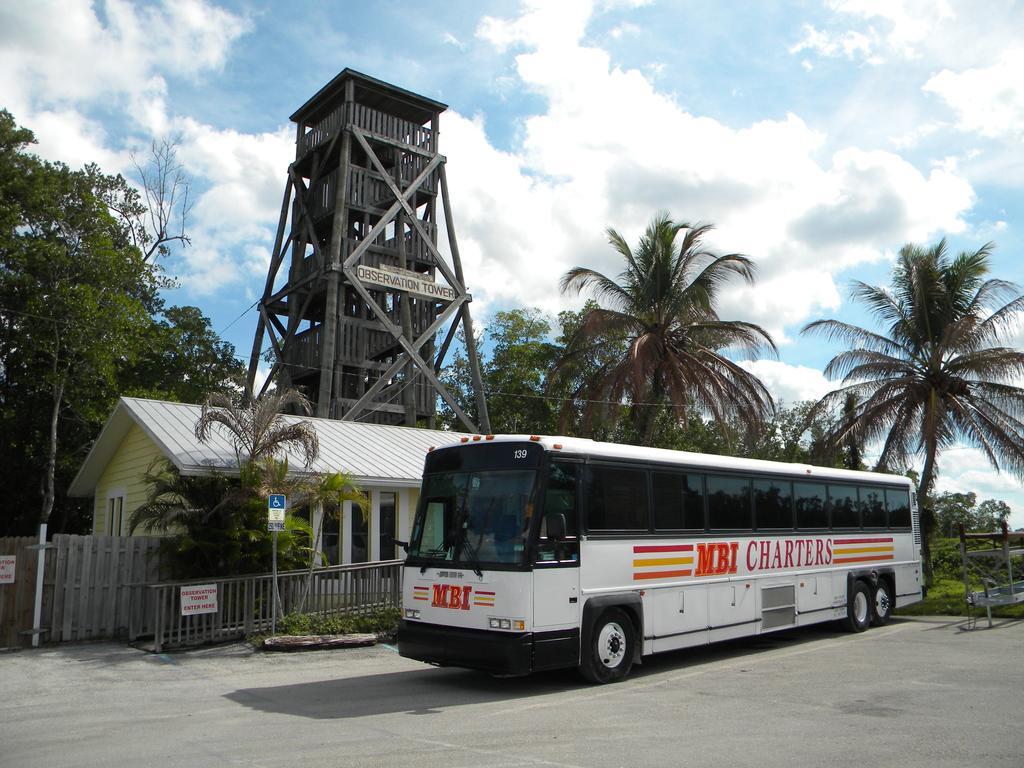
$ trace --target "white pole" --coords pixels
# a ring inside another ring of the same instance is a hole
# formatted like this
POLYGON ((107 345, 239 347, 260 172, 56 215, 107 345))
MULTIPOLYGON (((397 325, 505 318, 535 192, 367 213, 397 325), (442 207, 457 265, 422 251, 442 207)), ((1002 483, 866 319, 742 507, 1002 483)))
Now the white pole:
POLYGON ((272 563, 273 581, 272 614, 272 636, 276 634, 276 624, 278 601, 278 587, 277 558, 278 530, 273 530, 273 544, 272 563))
POLYGON ((38 647, 41 630, 41 621, 44 575, 47 523, 41 523, 39 529, 39 541, 37 559, 37 567, 32 636, 32 647, 38 647))

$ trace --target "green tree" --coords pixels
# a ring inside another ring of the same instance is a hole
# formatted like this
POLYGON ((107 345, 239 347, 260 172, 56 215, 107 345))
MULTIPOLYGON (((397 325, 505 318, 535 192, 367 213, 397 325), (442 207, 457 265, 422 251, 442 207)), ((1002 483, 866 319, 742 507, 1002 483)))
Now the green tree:
POLYGON ((959 528, 962 524, 967 531, 984 532, 998 531, 1003 521, 1007 520, 1012 511, 1008 504, 1002 500, 988 499, 978 503, 976 493, 944 492, 930 500, 935 519, 935 531, 937 536, 950 538, 959 536, 959 528))
POLYGON ((975 531, 997 531, 1003 523, 1007 521, 1012 511, 1005 501, 993 499, 986 499, 979 504, 972 523, 975 531))
POLYGON ((2 362, 5 416, 28 407, 37 419, 29 438, 33 443, 32 459, 42 468, 33 472, 41 489, 41 502, 36 508, 38 521, 47 524, 56 502, 58 465, 61 448, 61 420, 66 411, 84 410, 96 388, 107 392, 115 385, 119 368, 138 354, 138 340, 150 319, 141 297, 154 294, 159 282, 132 244, 126 227, 112 216, 98 195, 96 170, 73 171, 61 164, 47 163, 24 151, 32 135, 15 127, 11 115, 0 111, 0 152, 6 167, 0 175, 0 222, 0 305, 3 315, 4 337, 2 362))
POLYGON ((198 308, 189 306, 174 306, 162 310, 147 328, 140 350, 132 366, 123 373, 120 380, 122 393, 126 395, 157 398, 189 403, 200 403, 208 394, 215 393, 228 396, 237 389, 245 373, 245 365, 236 357, 233 345, 222 340, 213 330, 209 319, 198 308))
POLYGON ((195 308, 165 308, 159 291, 172 285, 141 249, 165 246, 179 236, 173 231, 148 233, 145 221, 147 209, 139 193, 121 176, 106 176, 94 164, 76 172, 59 163, 48 163, 28 151, 34 140, 31 131, 18 127, 10 114, 0 109, 0 435, 0 460, 8 480, 8 513, 0 518, 0 535, 29 533, 42 518, 52 531, 83 531, 91 523, 91 503, 67 498, 64 491, 81 464, 120 393, 196 401, 202 392, 221 388, 239 370, 232 348, 219 340, 195 308))
MULTIPOLYGON (((988 277, 992 244, 951 257, 944 239, 928 249, 910 243, 900 250, 889 289, 855 282, 851 297, 865 305, 884 330, 877 332, 832 319, 811 322, 802 331, 849 343, 852 348, 834 356, 825 369, 826 376, 841 379, 843 386, 825 395, 817 407, 834 413, 851 394, 856 400, 853 408, 841 412, 829 434, 836 445, 852 435, 862 442, 882 441, 879 469, 898 469, 908 466, 918 454, 924 457, 917 498, 925 500, 933 487, 940 452, 961 440, 980 449, 997 470, 1002 467, 1024 477, 1024 390, 1012 384, 1024 373, 1024 351, 1000 344, 1024 310, 1024 298, 1015 284, 988 277)), ((930 527, 926 527, 927 516, 921 516, 926 576, 930 579, 930 527)))
POLYGON ((958 535, 959 525, 963 525, 969 530, 973 530, 976 511, 977 497, 975 493, 944 492, 931 500, 931 507, 934 517, 936 534, 945 537, 953 537, 958 535))
MULTIPOLYGON (((557 357, 558 349, 550 340, 551 326, 540 310, 523 308, 497 312, 487 325, 481 338, 481 373, 492 429, 497 433, 530 433, 553 434, 556 429, 557 403, 547 396, 546 389, 549 372, 557 357)), ((470 385, 468 361, 461 345, 453 356, 452 363, 441 377, 460 405, 474 420, 478 418, 476 405, 470 385)), ((450 410, 441 406, 442 423, 457 431, 463 427, 450 410)))
POLYGON ((721 320, 716 307, 720 289, 735 277, 752 285, 755 272, 752 260, 740 254, 717 255, 702 245, 711 225, 690 226, 673 222, 666 214, 658 214, 647 227, 635 250, 613 229, 607 230, 608 241, 626 263, 616 280, 588 267, 574 267, 564 275, 560 286, 564 294, 592 290, 601 306, 590 310, 567 345, 566 360, 589 352, 592 346, 610 335, 627 338, 625 354, 596 371, 586 387, 587 399, 613 403, 629 399, 641 443, 651 444, 658 412, 667 399, 682 415, 692 407, 724 424, 732 414, 755 432, 774 407, 769 393, 760 380, 721 352, 726 349, 737 349, 752 355, 766 349, 776 351, 771 337, 761 327, 747 322, 721 320))
POLYGON ((483 377, 492 427, 496 432, 549 434, 555 431, 557 404, 547 398, 545 391, 548 374, 556 359, 557 347, 549 341, 551 326, 539 309, 516 309, 497 312, 487 327, 485 340, 491 351, 489 358, 483 363, 483 377))

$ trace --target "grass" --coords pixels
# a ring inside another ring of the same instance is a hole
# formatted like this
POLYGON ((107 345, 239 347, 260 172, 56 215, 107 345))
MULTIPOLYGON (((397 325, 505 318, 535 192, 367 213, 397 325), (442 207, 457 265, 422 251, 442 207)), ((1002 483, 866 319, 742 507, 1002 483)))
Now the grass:
MULTIPOLYGON (((967 616, 968 606, 966 602, 964 586, 962 581, 937 576, 925 599, 917 603, 899 609, 894 613, 898 615, 915 616, 932 615, 967 616)), ((1011 606, 993 607, 992 612, 993 617, 1004 618, 1024 618, 1024 603, 1011 606)), ((974 610, 976 616, 985 616, 985 609, 977 606, 974 610)))
MULTIPOLYGON (((924 600, 896 611, 897 615, 932 615, 967 616, 968 608, 962 576, 959 540, 952 538, 939 538, 934 540, 932 548, 932 560, 935 579, 924 600)), ((1002 618, 1024 618, 1024 604, 992 608, 992 616, 1002 618)), ((1024 573, 1022 560, 1018 557, 1013 560, 1015 574, 1024 573)), ((991 547, 989 542, 971 542, 971 548, 984 549, 991 547)), ((1005 569, 1000 572, 996 569, 992 576, 1006 578, 1005 569)), ((985 616, 985 609, 974 608, 975 616, 985 616)), ((981 580, 972 584, 972 590, 982 590, 981 580)), ((977 573, 972 569, 972 577, 977 573)))

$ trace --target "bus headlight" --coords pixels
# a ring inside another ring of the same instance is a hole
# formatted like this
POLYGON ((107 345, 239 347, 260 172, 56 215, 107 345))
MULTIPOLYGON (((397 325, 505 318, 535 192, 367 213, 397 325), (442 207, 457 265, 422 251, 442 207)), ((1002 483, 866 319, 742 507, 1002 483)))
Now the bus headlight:
POLYGON ((525 621, 521 619, 513 619, 498 617, 489 617, 488 621, 490 629, 507 630, 516 630, 521 631, 525 629, 525 621))
POLYGON ((419 619, 421 613, 419 609, 405 608, 405 618, 410 619, 419 619))

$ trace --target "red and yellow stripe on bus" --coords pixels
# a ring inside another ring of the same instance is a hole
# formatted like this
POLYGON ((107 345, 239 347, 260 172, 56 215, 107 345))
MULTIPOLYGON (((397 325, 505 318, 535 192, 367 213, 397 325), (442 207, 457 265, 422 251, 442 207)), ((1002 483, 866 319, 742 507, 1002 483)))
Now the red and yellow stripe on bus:
POLYGON ((693 545, 633 545, 633 581, 688 576, 693 574, 693 545))
POLYGON ((474 606, 480 606, 493 607, 495 603, 495 592, 478 590, 474 593, 473 600, 474 606))
POLYGON ((833 564, 847 564, 885 561, 894 559, 894 539, 890 537, 867 537, 863 538, 846 538, 833 540, 833 564))

